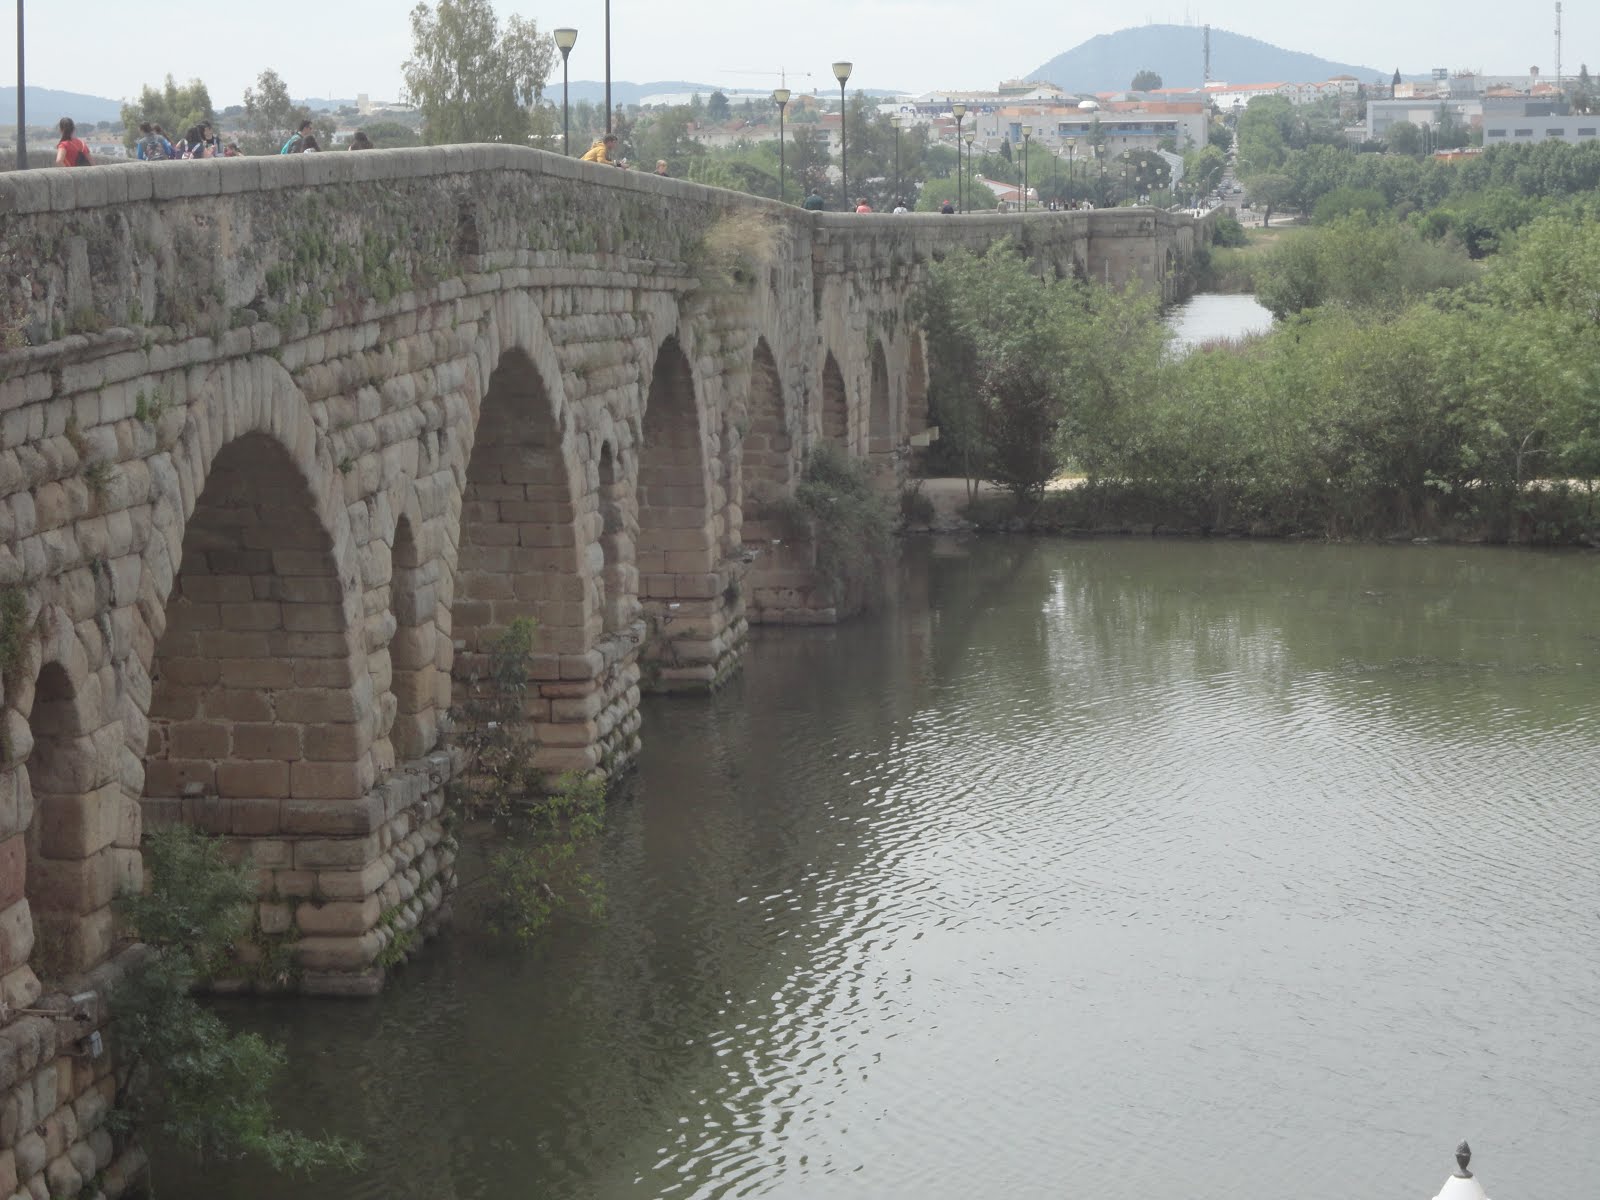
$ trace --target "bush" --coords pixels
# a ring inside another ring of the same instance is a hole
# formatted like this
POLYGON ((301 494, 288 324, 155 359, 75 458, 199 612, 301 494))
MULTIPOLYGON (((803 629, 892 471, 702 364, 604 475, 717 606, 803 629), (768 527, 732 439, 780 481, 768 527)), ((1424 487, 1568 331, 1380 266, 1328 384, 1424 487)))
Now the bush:
POLYGON ((1248 239, 1245 229, 1235 217, 1226 213, 1221 213, 1214 220, 1212 235, 1212 243, 1214 247, 1236 248, 1245 246, 1248 239))
POLYGON ((283 1051, 255 1034, 230 1034, 218 1017, 195 1002, 191 988, 211 977, 224 964, 233 945, 247 934, 253 921, 256 890, 251 866, 229 864, 218 841, 187 827, 174 826, 149 834, 143 847, 149 890, 123 901, 124 914, 146 950, 112 993, 118 1110, 126 1120, 153 1125, 198 1156, 229 1159, 256 1155, 276 1169, 302 1171, 325 1166, 353 1167, 361 1158, 357 1148, 340 1138, 316 1139, 280 1127, 268 1096, 284 1062, 283 1051))
POLYGON ((811 449, 793 498, 775 509, 802 535, 812 539, 816 549, 816 568, 834 604, 853 608, 872 604, 881 598, 887 571, 894 558, 894 515, 887 501, 874 490, 863 464, 825 442, 811 449))

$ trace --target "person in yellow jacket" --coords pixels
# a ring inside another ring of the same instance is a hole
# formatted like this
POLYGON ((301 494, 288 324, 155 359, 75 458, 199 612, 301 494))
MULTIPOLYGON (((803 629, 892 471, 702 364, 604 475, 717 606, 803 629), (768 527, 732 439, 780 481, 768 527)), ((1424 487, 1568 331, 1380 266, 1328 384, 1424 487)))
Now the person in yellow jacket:
POLYGON ((616 165, 611 155, 617 144, 618 139, 615 134, 607 134, 602 138, 597 138, 586 153, 582 157, 581 161, 616 165))

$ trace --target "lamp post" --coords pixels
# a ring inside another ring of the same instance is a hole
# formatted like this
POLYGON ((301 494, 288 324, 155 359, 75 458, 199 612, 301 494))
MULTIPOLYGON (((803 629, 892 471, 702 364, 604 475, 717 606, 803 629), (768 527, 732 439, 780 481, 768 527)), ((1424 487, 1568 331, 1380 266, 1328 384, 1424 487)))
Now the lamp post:
POLYGON ((1069 165, 1068 178, 1068 195, 1069 203, 1072 199, 1073 187, 1073 163, 1076 139, 1075 137, 1068 137, 1066 140, 1066 146, 1068 154, 1069 165))
POLYGON ((563 123, 563 154, 570 156, 569 131, 568 76, 568 58, 576 40, 578 30, 568 27, 553 30, 554 41, 561 53, 563 64, 563 101, 562 105, 563 123))
POLYGON ((891 122, 894 129, 895 141, 895 196, 897 205, 903 203, 902 192, 900 146, 900 138, 902 123, 902 114, 896 113, 891 116, 891 122))
POLYGON ((957 174, 958 192, 956 204, 958 211, 963 211, 962 196, 963 177, 962 172, 962 125, 966 110, 965 104, 957 102, 951 105, 951 111, 957 122, 957 147, 958 155, 957 174))
POLYGON ((604 16, 605 100, 606 108, 605 133, 611 134, 613 116, 611 82, 611 9, 610 0, 605 0, 604 16))
POLYGON ((841 99, 840 127, 841 141, 841 188, 843 203, 843 211, 850 211, 847 166, 847 112, 845 87, 854 66, 850 61, 837 61, 832 64, 832 70, 839 83, 841 99))
POLYGON ((17 0, 17 121, 16 125, 17 143, 17 170, 26 170, 28 166, 26 142, 25 69, 24 28, 24 0, 17 0))
POLYGON ((1028 211, 1028 151, 1032 130, 1031 124, 1022 124, 1021 129, 1024 143, 1022 181, 1022 189, 1023 211, 1028 211))
MULTIPOLYGON (((975 139, 975 132, 969 130, 964 136, 965 144, 967 148, 967 164, 969 173, 971 169, 972 146, 975 139)), ((966 180, 967 198, 968 206, 971 207, 971 180, 966 180)))
POLYGON ((786 202, 785 168, 784 127, 784 118, 786 106, 791 96, 790 90, 785 87, 781 87, 773 90, 772 100, 777 104, 779 111, 780 189, 780 200, 786 202))

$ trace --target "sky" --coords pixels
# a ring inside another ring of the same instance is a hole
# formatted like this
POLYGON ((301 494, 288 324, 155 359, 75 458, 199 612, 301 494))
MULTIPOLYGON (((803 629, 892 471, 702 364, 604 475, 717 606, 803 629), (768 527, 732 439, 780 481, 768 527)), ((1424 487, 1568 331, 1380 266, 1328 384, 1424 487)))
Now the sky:
MULTIPOLYGON (((1424 72, 1433 67, 1476 68, 1491 74, 1554 73, 1554 3, 1536 3, 1512 20, 1502 0, 1431 0, 1403 5, 1390 0, 1340 0, 1309 7, 1276 0, 1221 0, 1210 7, 1152 0, 1141 6, 1068 4, 1063 0, 1011 0, 999 6, 956 0, 611 0, 613 79, 638 82, 678 79, 727 88, 770 88, 786 68, 791 89, 836 89, 829 64, 837 58, 855 62, 852 86, 910 90, 981 88, 1021 75, 1096 34, 1144 23, 1209 24, 1288 48, 1385 71, 1424 72)), ((267 4, 219 3, 215 0, 27 0, 28 83, 113 98, 127 98, 171 71, 180 81, 199 76, 218 107, 240 102, 244 90, 265 67, 278 70, 295 96, 399 98, 402 64, 410 53, 409 6, 402 0, 282 0, 267 4)), ((497 14, 531 16, 543 30, 570 24, 580 31, 571 60, 572 79, 603 79, 603 0, 496 0, 497 14)), ((1564 29, 1563 74, 1575 74, 1581 60, 1600 62, 1600 15, 1568 2, 1564 29)), ((0 22, 0 85, 15 84, 15 24, 9 11, 0 22)))

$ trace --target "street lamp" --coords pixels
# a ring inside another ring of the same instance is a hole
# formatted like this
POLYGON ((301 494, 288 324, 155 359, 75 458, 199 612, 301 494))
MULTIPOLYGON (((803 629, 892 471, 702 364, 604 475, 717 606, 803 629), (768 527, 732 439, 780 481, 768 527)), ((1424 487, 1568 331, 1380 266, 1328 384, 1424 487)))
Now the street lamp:
POLYGON ((832 70, 839 83, 841 98, 840 128, 841 140, 841 187, 844 211, 850 211, 847 166, 847 114, 845 88, 854 64, 847 61, 839 61, 832 64, 832 70))
MULTIPOLYGON (((970 173, 971 168, 972 145, 975 139, 975 132, 969 130, 964 136, 964 140, 967 147, 967 165, 970 173)), ((967 198, 969 209, 972 205, 971 196, 971 180, 966 180, 967 198)))
POLYGON ((901 196, 902 190, 900 148, 900 137, 903 118, 901 114, 897 113, 891 116, 891 122, 894 129, 895 141, 895 189, 897 205, 903 203, 901 196))
POLYGON ((1073 163, 1076 139, 1075 137, 1067 137, 1066 142, 1069 162, 1068 181, 1068 195, 1069 203, 1072 199, 1073 191, 1073 163))
POLYGON ((790 90, 785 87, 781 87, 773 90, 772 99, 778 105, 780 126, 779 137, 780 161, 780 200, 786 201, 785 171, 784 128, 784 116, 786 107, 791 95, 790 90))
POLYGON ((568 79, 568 58, 576 40, 578 30, 568 27, 553 30, 554 41, 561 53, 563 64, 563 155, 570 155, 569 132, 568 79))
POLYGON ((25 71, 24 26, 24 0, 17 0, 17 120, 16 124, 17 144, 17 170, 26 170, 28 166, 26 142, 25 71))
POLYGON ((958 158, 957 181, 958 185, 957 210, 963 210, 962 199, 962 172, 961 165, 962 125, 966 110, 966 104, 957 102, 951 105, 951 112, 957 122, 957 144, 958 158))
POLYGON ((1023 211, 1026 212, 1028 208, 1028 150, 1032 129, 1031 124, 1023 124, 1021 127, 1024 143, 1023 159, 1022 186, 1023 211))
POLYGON ((611 7, 610 0, 605 0, 604 11, 604 22, 605 94, 606 114, 605 133, 609 135, 612 131, 613 112, 612 108, 611 71, 611 7))

